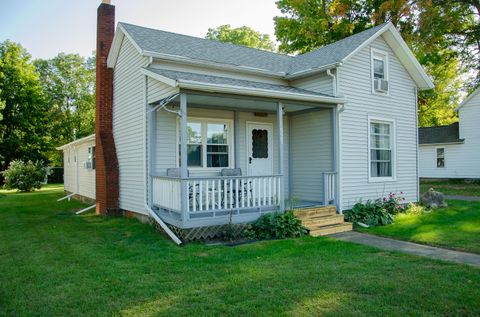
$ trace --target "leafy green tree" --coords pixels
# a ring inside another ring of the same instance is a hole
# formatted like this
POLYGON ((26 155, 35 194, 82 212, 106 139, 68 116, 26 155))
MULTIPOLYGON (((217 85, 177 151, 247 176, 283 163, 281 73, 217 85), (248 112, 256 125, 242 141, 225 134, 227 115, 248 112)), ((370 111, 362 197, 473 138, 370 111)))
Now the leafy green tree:
POLYGON ((93 57, 86 59, 77 54, 67 54, 61 53, 49 60, 39 59, 34 62, 37 69, 40 75, 42 87, 50 107, 49 113, 52 119, 52 148, 49 153, 49 157, 56 165, 61 164, 61 156, 53 147, 73 141, 74 129, 78 138, 94 133, 95 129, 95 62, 93 57))
POLYGON ((447 124, 455 121, 455 114, 453 110, 457 105, 461 88, 468 89, 477 85, 480 77, 480 6, 477 0, 320 0, 278 0, 277 5, 283 15, 275 17, 275 31, 277 38, 281 43, 279 49, 288 53, 304 53, 362 31, 370 27, 389 21, 395 25, 409 45, 420 62, 433 78, 436 85, 435 91, 423 92, 419 95, 420 117, 420 125, 447 124), (477 79, 464 82, 465 74, 473 72, 477 79))
POLYGON ((1 115, 0 128, 0 171, 5 170, 9 163, 15 159, 32 160, 45 160, 44 154, 49 146, 50 119, 48 115, 48 106, 44 97, 38 75, 27 51, 20 45, 7 40, 0 44, 0 111, 1 115))
POLYGON ((209 28, 206 37, 208 39, 214 40, 218 40, 223 42, 246 46, 248 47, 271 51, 275 51, 275 44, 271 40, 268 34, 263 34, 250 28, 246 26, 235 28, 232 29, 230 25, 226 24, 215 28, 209 28))

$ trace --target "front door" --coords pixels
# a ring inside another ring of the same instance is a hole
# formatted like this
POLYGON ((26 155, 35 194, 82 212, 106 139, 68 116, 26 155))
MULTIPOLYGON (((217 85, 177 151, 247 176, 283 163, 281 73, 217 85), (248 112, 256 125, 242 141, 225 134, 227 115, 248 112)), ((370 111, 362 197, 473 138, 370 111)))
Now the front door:
POLYGON ((247 123, 246 138, 247 142, 247 168, 249 176, 272 175, 273 173, 273 126, 269 123, 247 123))

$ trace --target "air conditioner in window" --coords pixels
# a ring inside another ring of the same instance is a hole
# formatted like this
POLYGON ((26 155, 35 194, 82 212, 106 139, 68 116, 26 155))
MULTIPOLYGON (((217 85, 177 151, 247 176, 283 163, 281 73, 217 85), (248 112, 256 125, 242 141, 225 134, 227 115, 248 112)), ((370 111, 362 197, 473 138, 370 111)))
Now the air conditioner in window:
POLYGON ((92 163, 91 161, 87 161, 85 162, 84 163, 84 168, 90 170, 92 169, 92 163))
POLYGON ((387 80, 381 79, 374 79, 374 90, 378 92, 380 92, 387 93, 389 88, 389 83, 387 80))

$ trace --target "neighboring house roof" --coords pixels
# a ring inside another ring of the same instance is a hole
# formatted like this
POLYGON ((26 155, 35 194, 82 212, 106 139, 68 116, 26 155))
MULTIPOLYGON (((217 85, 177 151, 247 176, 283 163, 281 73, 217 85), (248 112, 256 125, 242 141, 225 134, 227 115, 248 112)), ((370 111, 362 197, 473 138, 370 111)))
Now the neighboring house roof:
POLYGON ((118 23, 117 31, 114 40, 108 59, 108 66, 114 68, 124 35, 128 38, 142 55, 167 60, 213 67, 229 68, 241 71, 261 73, 265 75, 289 79, 294 79, 341 65, 357 51, 379 36, 383 34, 385 39, 395 52, 400 60, 414 80, 421 89, 433 88, 433 84, 395 28, 391 23, 385 23, 305 54, 294 56, 282 54, 211 40, 142 27, 125 23, 118 23))
POLYGON ((465 140, 459 138, 459 123, 457 122, 450 125, 445 126, 429 127, 419 128, 419 145, 435 144, 456 143, 460 143, 465 140))
POLYGON ((246 80, 236 79, 228 77, 214 76, 188 72, 176 71, 154 68, 150 67, 141 69, 145 74, 170 86, 201 91, 237 94, 247 93, 254 96, 274 98, 301 101, 336 103, 344 103, 344 99, 324 94, 297 88, 291 86, 275 84, 246 80))
POLYGON ((461 103, 455 110, 457 111, 466 104, 479 93, 480 93, 480 87, 479 87, 465 98, 461 103))
POLYGON ((69 143, 56 148, 58 150, 64 150, 69 147, 81 144, 87 142, 96 140, 95 139, 95 134, 93 134, 88 136, 87 136, 71 142, 69 143))

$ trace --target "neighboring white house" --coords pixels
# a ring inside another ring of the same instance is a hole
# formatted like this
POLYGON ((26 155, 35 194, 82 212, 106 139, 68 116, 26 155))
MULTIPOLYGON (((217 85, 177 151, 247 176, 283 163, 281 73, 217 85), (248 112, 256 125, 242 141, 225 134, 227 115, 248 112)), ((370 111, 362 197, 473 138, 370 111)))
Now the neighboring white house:
POLYGON ((90 135, 59 147, 56 149, 63 151, 64 163, 64 188, 67 193, 73 194, 95 200, 95 135, 90 135))
POLYGON ((339 211, 349 209, 359 200, 375 199, 393 192, 404 192, 407 202, 418 201, 419 195, 417 167, 417 90, 432 89, 433 84, 393 25, 386 23, 302 55, 291 56, 118 22, 110 49, 108 36, 113 36, 114 7, 105 2, 99 8, 97 47, 97 108, 97 212, 126 211, 153 217, 157 222, 183 229, 238 223, 254 220, 265 212, 286 209, 292 200, 299 206, 335 205, 339 211), (112 96, 107 95, 113 85, 112 96), (113 83, 110 73, 113 69, 113 83))
POLYGON ((480 178, 480 89, 477 89, 465 99, 457 109, 459 117, 459 122, 448 126, 432 127, 419 129, 419 169, 420 177, 429 178, 480 178))

